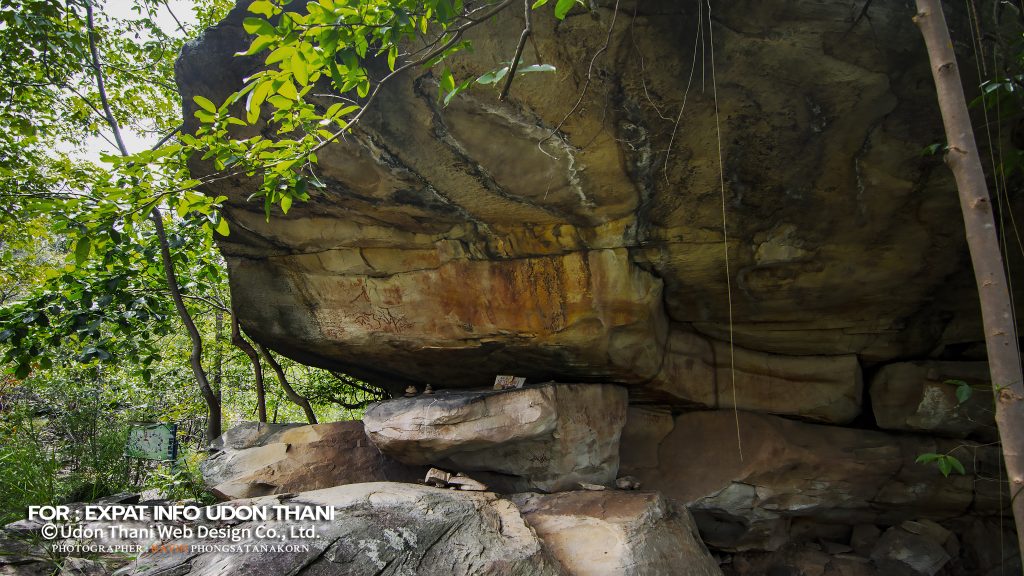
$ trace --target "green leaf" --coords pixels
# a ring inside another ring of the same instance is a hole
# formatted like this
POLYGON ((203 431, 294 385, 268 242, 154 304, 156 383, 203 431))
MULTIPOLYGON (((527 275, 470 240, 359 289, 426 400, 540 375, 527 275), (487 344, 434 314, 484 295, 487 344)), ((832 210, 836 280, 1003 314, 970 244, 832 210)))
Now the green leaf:
POLYGON ((946 455, 946 459, 954 470, 960 474, 965 475, 966 471, 962 463, 956 458, 950 455, 946 455))
POLYGON ((274 36, 276 32, 273 26, 266 19, 254 17, 248 17, 243 20, 243 29, 250 34, 255 34, 263 36, 274 36))
POLYGON ((211 100, 199 95, 197 95, 192 98, 200 107, 209 112, 214 114, 217 112, 217 108, 211 100))
POLYGON ((555 15, 558 20, 563 20, 571 9, 576 3, 576 0, 557 0, 557 3, 555 7, 555 15))
POLYGON ((952 465, 950 462, 948 457, 944 456, 937 459, 937 464, 940 471, 947 478, 952 470, 952 465))
POLYGON ((289 59, 296 50, 294 46, 280 46, 271 52, 267 57, 264 63, 268 65, 289 59))
POLYGON ((508 66, 499 68, 486 73, 476 79, 477 83, 485 85, 490 84, 495 84, 505 77, 509 70, 508 66))
POLYGON ((442 73, 440 80, 440 87, 443 92, 447 93, 455 89, 455 81, 452 72, 448 67, 442 73))
POLYGON ((291 206, 293 201, 291 196, 285 195, 281 197, 280 205, 283 213, 287 214, 291 206))
POLYGON ((309 73, 307 63, 302 59, 301 52, 297 51, 292 56, 290 60, 290 68, 296 80, 300 85, 305 86, 309 83, 309 73))
POLYGON ((935 461, 941 458, 941 455, 936 453, 926 453, 918 456, 915 461, 916 463, 925 464, 935 461))
POLYGON ((15 371, 15 378, 19 380, 23 380, 28 377, 31 371, 31 366, 27 363, 20 363, 17 367, 15 371))
POLYGON ((229 227, 227 220, 222 217, 218 221, 216 228, 216 232, 223 236, 228 236, 230 232, 229 227))
POLYGON ((536 9, 545 5, 550 0, 537 0, 532 4, 531 9, 536 9))
POLYGON ((398 51, 397 46, 392 46, 388 51, 388 65, 390 70, 394 72, 395 68, 396 60, 398 55, 398 51))
POLYGON ((246 51, 235 53, 235 56, 247 56, 256 54, 273 44, 277 39, 276 37, 268 35, 260 35, 255 38, 246 51))
POLYGON ((254 123, 259 117, 261 105, 265 100, 271 89, 272 85, 271 81, 263 81, 254 88, 250 93, 246 103, 247 115, 247 119, 250 123, 254 123))
POLYGON ((330 106, 325 113, 325 117, 333 119, 340 118, 360 108, 356 105, 351 105, 342 101, 341 103, 336 103, 330 106))
POLYGON ((535 64, 530 66, 521 67, 517 69, 517 74, 523 74, 539 72, 552 72, 556 71, 556 67, 552 65, 548 64, 535 64))
POLYGON ((74 253, 75 257, 76 266, 80 267, 85 263, 89 256, 91 251, 91 240, 87 237, 80 237, 76 244, 74 253))
POLYGON ((269 17, 275 14, 277 10, 271 2, 264 0, 258 0, 249 5, 248 9, 250 13, 265 15, 263 16, 269 17))
POLYGON ((946 381, 950 383, 956 383, 956 397, 959 404, 964 404, 971 398, 973 390, 969 384, 963 381, 946 381))
POLYGON ((287 80, 278 88, 277 93, 282 96, 288 99, 293 101, 297 99, 298 95, 296 88, 294 84, 291 80, 287 80))

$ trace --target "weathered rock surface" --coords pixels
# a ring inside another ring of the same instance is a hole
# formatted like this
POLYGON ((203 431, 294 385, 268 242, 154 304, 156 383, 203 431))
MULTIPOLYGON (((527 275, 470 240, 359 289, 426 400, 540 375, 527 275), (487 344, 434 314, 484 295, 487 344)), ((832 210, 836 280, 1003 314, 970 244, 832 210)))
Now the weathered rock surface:
POLYGON ((8 532, 6 529, 0 532, 0 576, 50 576, 54 571, 54 567, 49 558, 48 552, 38 544, 38 539, 34 542, 30 542, 28 538, 22 538, 12 537, 17 531, 8 532))
POLYGON ((734 346, 731 354, 729 343, 715 342, 716 387, 718 400, 715 406, 721 408, 733 408, 733 381, 735 385, 735 404, 739 409, 799 416, 808 419, 834 423, 849 423, 860 413, 863 383, 859 363, 855 355, 833 356, 786 356, 752 351, 734 346))
POLYGON ((727 555, 723 566, 726 576, 925 576, 993 576, 1020 572, 1019 554, 1015 535, 1009 526, 1000 527, 998 518, 960 518, 941 526, 929 520, 907 521, 885 528, 884 536, 878 526, 862 525, 851 535, 836 530, 839 525, 820 525, 820 531, 804 535, 802 540, 792 541, 773 552, 751 551, 727 555), (960 538, 952 532, 954 528, 961 534, 960 538), (862 538, 870 531, 870 538, 862 538), (849 545, 844 544, 849 535, 849 545))
POLYGON ((495 472, 524 478, 531 488, 543 491, 575 490, 581 483, 612 485, 618 471, 620 434, 626 419, 627 392, 623 387, 609 385, 546 384, 502 391, 439 391, 435 394, 392 400, 371 405, 364 413, 366 433, 383 453, 407 464, 436 466, 451 470, 495 472))
POLYGON ((677 576, 720 576, 722 572, 701 541, 689 512, 656 493, 605 491, 601 492, 565 492, 551 495, 521 494, 513 497, 527 522, 543 541, 544 545, 569 573, 575 576, 640 576, 670 574, 677 576))
POLYGON ((871 558, 875 565, 885 573, 894 576, 935 576, 952 558, 944 545, 951 535, 939 526, 937 530, 919 530, 902 526, 891 527, 883 533, 871 554, 871 558))
MULTIPOLYGON (((674 334, 692 328, 725 342, 729 333, 716 126, 721 124, 736 342, 745 349, 798 356, 858 356, 870 362, 927 353, 945 344, 978 341, 973 281, 964 266, 964 238, 950 224, 960 217, 952 180, 939 159, 922 157, 919 150, 942 137, 925 51, 903 3, 874 3, 863 21, 845 0, 778 2, 743 0, 716 6, 712 21, 717 90, 686 91, 698 38, 710 41, 710 30, 699 36, 699 4, 653 0, 614 8, 608 1, 561 21, 539 16, 533 26, 534 57, 558 67, 556 74, 518 78, 507 104, 485 90, 471 91, 443 109, 436 101, 436 83, 427 71, 402 76, 385 88, 353 136, 320 151, 318 176, 328 187, 266 222, 261 203, 246 202, 255 182, 240 176, 216 181, 206 191, 227 196, 225 213, 233 233, 219 242, 229 265, 232 291, 244 329, 262 342, 303 361, 348 371, 400 390, 409 380, 465 387, 486 386, 495 373, 516 373, 536 380, 613 381, 642 387, 681 403, 714 407, 714 386, 686 367, 687 352, 670 351, 674 334), (597 53, 596 74, 586 72, 597 53)), ((194 129, 194 94, 222 102, 263 60, 233 56, 250 43, 241 26, 246 0, 226 20, 186 47, 177 67, 188 130, 194 129)), ((481 75, 513 52, 522 26, 519 11, 505 11, 493 24, 472 30, 476 51, 461 53, 450 62, 459 78, 481 75)), ((828 380, 825 410, 849 419, 855 394, 846 379, 841 387, 828 380)), ((962 20, 954 11, 949 17, 955 30, 962 20)), ((196 175, 212 171, 197 160, 196 175)))
MULTIPOLYGON (((292 575, 314 576, 325 575, 371 576, 380 574, 523 576, 563 575, 560 565, 544 550, 534 531, 529 528, 514 505, 491 494, 455 491, 398 483, 364 483, 302 493, 285 502, 289 505, 334 506, 336 520, 306 523, 316 527, 319 539, 291 539, 288 544, 308 544, 308 551, 235 553, 190 551, 181 553, 146 554, 135 564, 117 573, 122 575, 165 574, 217 576, 292 575)), ((173 550, 179 545, 209 544, 260 545, 269 542, 253 537, 234 542, 215 538, 173 541, 167 544, 173 550)), ((237 503, 274 506, 280 503, 274 495, 237 503)), ((304 523, 269 521, 263 525, 288 534, 288 525, 304 523)), ((261 522, 236 524, 235 528, 253 528, 261 522)))
POLYGON ((628 475, 641 468, 654 469, 658 467, 658 450, 662 440, 674 429, 674 419, 670 411, 663 407, 641 406, 630 406, 627 411, 627 418, 620 438, 620 475, 628 475))
POLYGON ((661 491, 667 496, 688 504, 708 545, 724 550, 777 549, 789 540, 791 523, 798 519, 849 526, 864 523, 888 525, 911 518, 949 519, 969 512, 994 513, 999 509, 998 484, 985 479, 998 477, 994 448, 959 442, 803 423, 765 415, 742 412, 738 414, 743 456, 740 460, 735 416, 731 411, 692 412, 676 417, 674 428, 660 443, 657 468, 639 468, 629 471, 640 479, 644 488, 661 491), (934 467, 914 463, 919 454, 952 451, 959 443, 966 446, 953 454, 959 454, 969 474, 944 477, 934 467))
POLYGON ((213 446, 221 449, 202 463, 203 479, 212 493, 225 500, 313 490, 354 483, 384 481, 399 481, 412 482, 422 478, 422 469, 401 464, 382 454, 365 435, 362 421, 345 421, 316 425, 271 425, 255 423, 244 423, 228 430, 213 446))
POLYGON ((974 436, 989 441, 997 439, 989 370, 986 362, 938 362, 900 362, 882 367, 872 380, 870 391, 873 411, 878 426, 886 429, 911 431, 958 437, 974 436), (965 382, 972 390, 970 398, 961 405, 956 395, 957 385, 949 380, 965 382))
POLYGON ((734 401, 743 410, 797 416, 804 419, 840 424, 852 421, 861 411, 863 385, 860 364, 856 355, 797 356, 759 352, 708 338, 684 330, 672 330, 669 334, 663 363, 657 377, 642 387, 631 390, 631 398, 635 401, 649 403, 667 403, 679 406, 732 409, 734 401))

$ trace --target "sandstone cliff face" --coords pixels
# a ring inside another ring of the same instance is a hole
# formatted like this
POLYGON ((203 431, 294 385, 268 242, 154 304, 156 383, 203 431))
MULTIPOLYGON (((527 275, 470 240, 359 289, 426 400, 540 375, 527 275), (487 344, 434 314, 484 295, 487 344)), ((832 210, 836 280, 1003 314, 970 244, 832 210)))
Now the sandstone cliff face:
MULTIPOLYGON (((712 408, 731 406, 731 374, 723 383, 723 350, 706 339, 727 340, 728 316, 716 123, 720 126, 738 360, 750 368, 737 383, 741 408, 847 423, 859 413, 864 390, 858 364, 924 355, 945 345, 980 339, 953 183, 940 159, 921 157, 922 147, 943 140, 926 59, 907 3, 872 3, 866 20, 846 1, 725 2, 713 7, 711 34, 698 35, 698 24, 709 16, 699 2, 648 1, 601 4, 561 21, 538 15, 526 58, 556 65, 558 72, 517 78, 508 104, 481 86, 441 108, 430 73, 406 74, 386 89, 358 133, 318 155, 326 190, 266 223, 261 205, 245 202, 254 185, 243 177, 215 182, 208 192, 227 195, 232 234, 222 242, 241 323, 256 338, 302 361, 338 368, 397 389, 409 381, 464 387, 488 384, 495 373, 509 372, 543 380, 614 382, 633 386, 633 398, 712 408), (787 393, 792 400, 761 402, 787 393)), ((240 25, 246 2, 184 50, 177 71, 189 119, 195 94, 221 102, 260 62, 232 56, 249 43, 240 25)), ((476 50, 454 61, 457 76, 476 76, 510 57, 521 28, 521 14, 510 11, 472 37, 476 50)))

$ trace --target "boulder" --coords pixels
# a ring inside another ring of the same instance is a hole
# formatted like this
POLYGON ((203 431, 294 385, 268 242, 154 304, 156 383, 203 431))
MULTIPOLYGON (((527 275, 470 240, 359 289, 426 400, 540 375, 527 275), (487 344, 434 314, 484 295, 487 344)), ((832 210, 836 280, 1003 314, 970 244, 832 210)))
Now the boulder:
POLYGON ((870 391, 872 408, 878 426, 885 429, 910 431, 957 437, 975 437, 987 441, 995 441, 998 436, 995 426, 992 393, 988 365, 984 362, 954 362, 923 361, 890 364, 882 367, 871 381, 870 391), (971 387, 970 397, 962 404, 957 397, 958 381, 971 387))
POLYGON ((32 536, 23 532, 10 532, 4 529, 0 534, 0 576, 51 576, 55 570, 49 551, 44 548, 38 535, 32 536))
POLYGON ((70 557, 63 560, 60 564, 60 571, 58 576, 106 576, 111 573, 104 564, 98 561, 84 558, 70 557))
POLYGON ((1012 522, 1005 518, 991 517, 987 518, 968 518, 963 521, 959 531, 962 535, 964 565, 970 574, 993 576, 1023 572, 1019 546, 1012 522))
POLYGON ((441 390, 432 395, 396 399, 374 404, 365 409, 364 420, 367 434, 383 453, 401 462, 412 465, 433 465, 447 470, 494 472, 523 478, 530 488, 547 492, 578 489, 581 483, 612 485, 618 472, 620 435, 626 418, 627 394, 625 388, 610 385, 544 384, 509 390, 457 391, 441 390))
MULTIPOLYGON (((976 290, 967 267, 964 234, 948 224, 959 220, 959 204, 949 172, 940 160, 919 153, 943 134, 924 47, 903 3, 873 3, 866 19, 855 21, 848 0, 792 1, 740 0, 717 6, 710 20, 695 3, 655 0, 638 7, 596 1, 564 21, 538 14, 531 37, 531 55, 558 71, 517 78, 508 102, 499 102, 492 90, 470 89, 442 107, 432 72, 419 66, 387 83, 351 135, 318 151, 317 179, 326 185, 284 214, 275 207, 267 220, 261 202, 249 202, 260 176, 210 179, 203 191, 226 198, 223 213, 233 233, 217 239, 230 271, 231 290, 243 328, 257 340, 302 362, 346 371, 399 392, 410 382, 468 388, 486 386, 495 373, 517 373, 537 381, 615 381, 694 405, 716 407, 706 375, 675 367, 671 333, 688 329, 762 353, 817 357, 856 355, 873 362, 924 354, 945 344, 983 340, 976 322, 976 290), (695 44, 714 32, 717 90, 687 90, 695 44), (725 247, 719 194, 724 182, 729 244, 725 247), (732 295, 724 288, 728 253, 732 295)), ((176 67, 186 133, 197 130, 195 95, 220 103, 263 65, 265 56, 235 57, 252 42, 242 26, 249 0, 241 0, 225 20, 185 46, 176 67)), ((458 78, 476 78, 513 54, 522 26, 520 12, 507 10, 467 34, 476 50, 459 52, 447 61, 458 78)), ((844 422, 857 412, 846 366, 842 387, 821 375, 786 390, 798 399, 814 386, 808 417, 844 422)), ((262 121, 236 130, 239 138, 270 131, 262 121)), ((216 170, 196 156, 190 166, 197 179, 216 170)), ((952 6, 950 25, 964 27, 963 9, 952 6)))
MULTIPOLYGON (((560 576, 562 571, 512 503, 488 493, 454 491, 415 485, 383 482, 348 485, 302 493, 284 501, 289 507, 318 506, 334 507, 334 521, 262 521, 235 523, 236 530, 251 529, 252 535, 233 540, 226 537, 191 538, 166 542, 167 549, 187 551, 172 553, 149 553, 116 574, 124 575, 176 574, 180 576, 276 576, 282 574, 370 576, 381 574, 415 574, 425 576, 560 576), (316 538, 262 539, 254 536, 257 525, 288 534, 292 526, 315 529, 316 538), (249 549, 245 553, 211 550, 216 546, 249 549), (275 550, 275 544, 296 547, 288 551, 275 550)), ((248 500, 235 501, 237 505, 274 506, 283 504, 276 495, 248 500)))
POLYGON ((513 497, 527 522, 544 542, 544 546, 572 576, 641 576, 663 574, 678 576, 720 576, 722 572, 701 541, 691 517, 684 507, 679 506, 657 493, 605 491, 601 492, 565 492, 551 495, 521 494, 513 497))
POLYGON ((851 554, 839 553, 831 553, 822 546, 811 542, 802 542, 788 545, 778 550, 769 553, 761 552, 749 552, 733 555, 725 570, 726 576, 893 576, 885 572, 877 570, 873 563, 867 558, 851 554))
POLYGON ((414 481, 422 478, 422 469, 403 465, 380 453, 367 438, 361 421, 343 421, 316 425, 271 425, 255 423, 243 423, 228 430, 214 444, 216 452, 203 462, 201 467, 206 485, 217 497, 226 500, 292 492, 300 492, 353 483, 383 481, 414 481))
POLYGON ((918 532, 908 530, 901 526, 890 528, 883 533, 871 554, 871 559, 885 574, 893 576, 935 576, 952 558, 943 545, 945 539, 937 539, 934 534, 926 531, 918 532))
POLYGON ((964 442, 820 425, 746 412, 708 411, 682 414, 675 419, 674 429, 660 443, 657 468, 638 468, 632 471, 646 489, 659 490, 667 496, 688 504, 708 545, 725 550, 776 550, 790 539, 790 523, 796 519, 843 525, 871 524, 888 525, 910 519, 948 519, 970 512, 989 514, 999 511, 999 499, 991 492, 998 487, 984 479, 997 476, 995 448, 964 442), (919 454, 951 452, 960 455, 968 474, 943 477, 935 466, 914 463, 919 454))

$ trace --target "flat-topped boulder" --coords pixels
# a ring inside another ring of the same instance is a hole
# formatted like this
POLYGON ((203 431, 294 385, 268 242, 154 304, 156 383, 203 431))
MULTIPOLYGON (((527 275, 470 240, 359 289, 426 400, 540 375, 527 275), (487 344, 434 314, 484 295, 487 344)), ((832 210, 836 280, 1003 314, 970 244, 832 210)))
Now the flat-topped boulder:
POLYGON ((616 479, 620 435, 626 418, 627 392, 622 386, 550 383, 509 390, 439 391, 434 394, 391 400, 371 405, 364 413, 365 432, 384 454, 408 465, 429 465, 461 471, 493 472, 522 478, 529 488, 548 492, 578 489, 581 483, 609 485, 616 479))
POLYGON ((654 492, 594 491, 590 492, 566 492, 548 495, 517 494, 513 498, 527 522, 544 542, 545 546, 572 576, 639 576, 669 574, 676 576, 721 576, 722 572, 700 539, 692 518, 685 508, 654 492))
POLYGON ((401 464, 382 454, 367 438, 361 421, 345 421, 313 425, 271 425, 248 422, 231 428, 215 441, 214 448, 219 450, 201 464, 205 483, 212 493, 225 500, 313 490, 352 483, 383 481, 414 481, 422 478, 423 470, 401 464))

